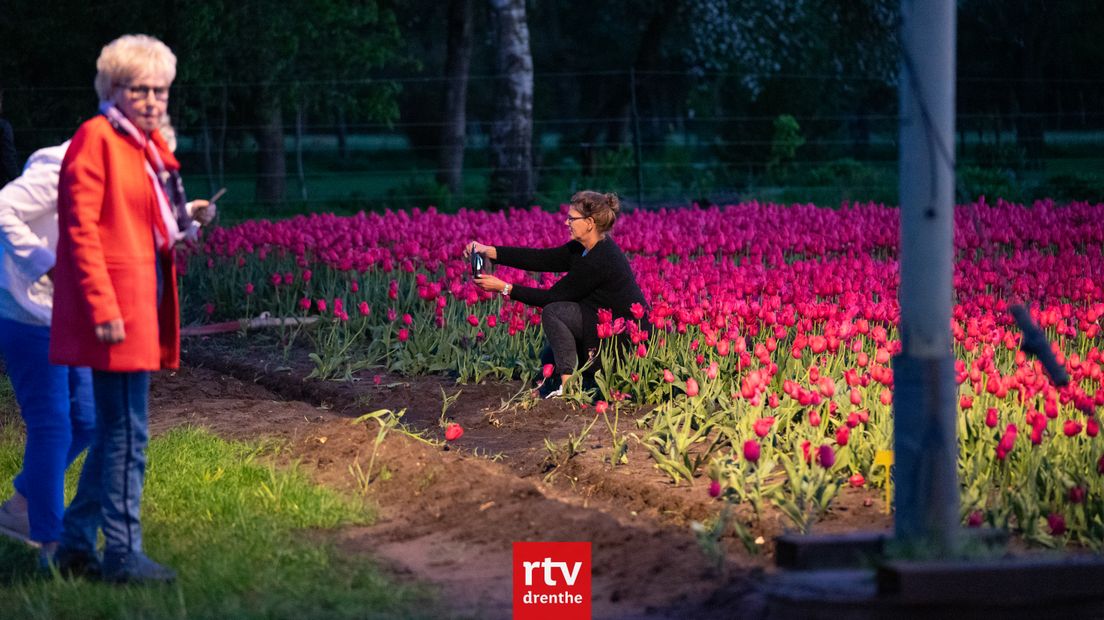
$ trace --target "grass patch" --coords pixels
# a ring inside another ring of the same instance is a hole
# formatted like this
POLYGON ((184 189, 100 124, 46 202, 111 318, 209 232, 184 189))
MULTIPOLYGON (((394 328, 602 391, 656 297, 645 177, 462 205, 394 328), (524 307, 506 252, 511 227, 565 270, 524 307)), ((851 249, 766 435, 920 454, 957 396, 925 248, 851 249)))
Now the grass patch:
MULTIPOLYGON (((179 581, 171 586, 117 587, 84 580, 57 580, 36 575, 34 552, 18 544, 0 540, 0 618, 318 618, 431 617, 428 592, 390 582, 369 560, 337 552, 332 545, 302 531, 368 522, 373 518, 361 501, 313 484, 297 467, 276 469, 265 457, 273 453, 272 444, 228 442, 198 429, 178 429, 151 441, 143 513, 144 537, 149 555, 177 569, 179 581)), ((0 480, 7 489, 19 466, 22 447, 22 432, 12 424, 0 426, 0 480)), ((67 488, 72 492, 79 463, 71 468, 67 488)))

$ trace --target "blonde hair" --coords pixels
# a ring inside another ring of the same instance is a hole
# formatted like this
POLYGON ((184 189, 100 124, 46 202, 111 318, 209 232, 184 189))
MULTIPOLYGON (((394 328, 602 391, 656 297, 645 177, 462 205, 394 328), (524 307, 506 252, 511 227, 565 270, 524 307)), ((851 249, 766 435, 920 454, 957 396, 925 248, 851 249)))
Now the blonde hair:
POLYGON ((164 78, 169 84, 175 79, 177 59, 169 47, 156 38, 148 35, 137 34, 121 36, 103 47, 96 64, 97 72, 94 83, 95 89, 100 100, 110 100, 113 88, 120 84, 127 84, 136 77, 148 73, 164 78))
POLYGON ((578 210, 581 216, 593 219, 598 233, 605 234, 613 228, 621 207, 619 197, 614 193, 603 193, 587 190, 574 193, 571 199, 571 206, 578 210))

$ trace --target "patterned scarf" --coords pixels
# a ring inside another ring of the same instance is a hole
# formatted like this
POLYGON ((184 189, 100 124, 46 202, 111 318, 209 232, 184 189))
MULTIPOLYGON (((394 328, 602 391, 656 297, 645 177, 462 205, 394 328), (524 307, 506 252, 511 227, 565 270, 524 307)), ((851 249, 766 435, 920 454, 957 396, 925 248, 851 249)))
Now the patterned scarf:
POLYGON ((184 239, 186 232, 195 228, 186 207, 186 198, 181 177, 178 171, 166 169, 164 162, 154 142, 125 117, 111 101, 101 101, 99 110, 119 133, 131 137, 144 151, 146 162, 146 170, 157 198, 160 218, 154 217, 154 235, 158 249, 169 251, 176 242, 184 239))

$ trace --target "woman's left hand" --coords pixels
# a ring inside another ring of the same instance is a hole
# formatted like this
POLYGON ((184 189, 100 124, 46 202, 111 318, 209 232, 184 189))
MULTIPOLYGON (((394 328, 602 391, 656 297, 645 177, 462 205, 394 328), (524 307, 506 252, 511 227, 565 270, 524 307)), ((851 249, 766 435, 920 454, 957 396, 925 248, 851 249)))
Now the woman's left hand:
POLYGON ((214 220, 217 210, 216 204, 202 199, 197 199, 188 203, 186 207, 190 216, 201 225, 205 226, 209 224, 214 220))
POLYGON ((482 289, 487 291, 500 292, 504 290, 506 283, 502 280, 492 275, 483 274, 473 279, 474 283, 482 289))

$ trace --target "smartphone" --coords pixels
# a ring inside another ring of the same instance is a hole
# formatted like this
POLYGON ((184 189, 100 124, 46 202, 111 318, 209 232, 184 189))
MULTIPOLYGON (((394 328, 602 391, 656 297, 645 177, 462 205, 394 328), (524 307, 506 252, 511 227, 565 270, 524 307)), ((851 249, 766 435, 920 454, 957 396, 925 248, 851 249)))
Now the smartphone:
POLYGON ((483 272, 485 261, 483 254, 478 252, 470 252, 470 262, 472 277, 479 277, 483 272))
POLYGON ((223 187, 218 190, 213 196, 208 199, 208 203, 214 203, 220 198, 227 192, 227 188, 223 187))

